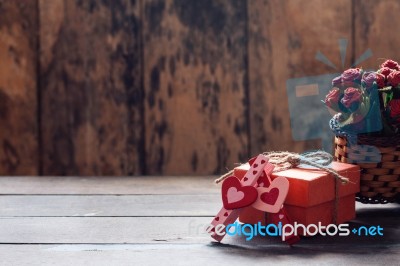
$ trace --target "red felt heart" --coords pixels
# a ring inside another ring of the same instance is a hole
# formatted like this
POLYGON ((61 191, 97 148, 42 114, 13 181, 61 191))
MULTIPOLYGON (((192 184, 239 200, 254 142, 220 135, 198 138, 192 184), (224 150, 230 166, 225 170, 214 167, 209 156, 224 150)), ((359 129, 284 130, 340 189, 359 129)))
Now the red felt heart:
POLYGON ((267 204, 272 205, 274 205, 276 202, 278 198, 279 194, 279 189, 277 188, 272 188, 269 192, 265 192, 260 195, 260 199, 267 204))
POLYGON ((238 179, 234 176, 230 176, 223 181, 222 188, 222 198, 223 204, 225 209, 235 209, 245 207, 251 205, 257 199, 258 195, 256 188, 252 186, 243 186, 238 179))

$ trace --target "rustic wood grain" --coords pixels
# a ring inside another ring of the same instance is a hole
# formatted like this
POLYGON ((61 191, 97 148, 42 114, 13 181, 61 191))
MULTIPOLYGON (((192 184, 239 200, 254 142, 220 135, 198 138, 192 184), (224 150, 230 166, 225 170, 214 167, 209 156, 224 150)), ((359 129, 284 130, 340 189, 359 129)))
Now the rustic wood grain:
POLYGON ((156 244, 124 244, 120 245, 110 244, 42 245, 0 245, 0 253, 8 255, 1 258, 4 265, 32 266, 34 261, 41 265, 99 265, 132 265, 136 265, 157 266, 161 264, 166 265, 188 265, 189 260, 192 266, 217 265, 241 266, 246 265, 263 266, 267 264, 280 265, 381 265, 392 265, 398 258, 400 252, 398 247, 389 247, 380 249, 376 252, 366 252, 354 246, 355 251, 341 250, 337 247, 327 246, 308 246, 297 248, 289 248, 283 245, 276 244, 272 245, 254 246, 249 243, 248 247, 244 247, 229 245, 191 244, 176 244, 172 245, 163 243, 156 244))
MULTIPOLYGON (((351 265, 380 264, 393 265, 398 259, 400 253, 398 220, 400 216, 398 205, 394 204, 382 205, 369 205, 357 204, 357 220, 353 221, 349 226, 378 225, 384 227, 384 237, 337 236, 333 237, 319 236, 304 238, 291 249, 278 238, 258 236, 250 241, 246 241, 245 236, 226 237, 221 245, 213 241, 209 236, 197 233, 197 228, 209 222, 212 217, 166 217, 154 216, 148 217, 0 217, 0 245, 1 263, 5 265, 123 265, 127 264, 144 265, 187 265, 188 260, 193 265, 219 264, 224 265, 264 265, 268 263, 279 265, 303 264, 308 265, 351 265)), ((34 211, 38 216, 58 213, 75 209, 79 211, 93 208, 96 201, 99 208, 116 204, 116 212, 123 212, 123 204, 127 205, 125 210, 127 214, 143 203, 153 207, 170 203, 167 212, 175 211, 181 214, 182 207, 190 201, 182 198, 192 196, 193 202, 209 204, 211 209, 216 207, 215 202, 200 198, 208 195, 188 195, 179 196, 173 195, 136 196, 138 201, 125 200, 117 201, 115 196, 90 196, 84 200, 78 200, 76 196, 61 195, 49 197, 50 203, 42 210, 34 211), (181 200, 183 205, 175 202, 181 200), (128 204, 138 204, 132 207, 128 204)), ((81 177, 73 179, 66 177, 57 179, 68 181, 60 184, 56 179, 48 180, 44 183, 37 182, 50 177, 24 177, 29 187, 41 188, 43 194, 52 187, 62 186, 79 188, 83 186, 82 192, 91 193, 90 179, 81 177), (90 185, 83 185, 87 180, 90 185)), ((0 200, 1 212, 12 206, 21 208, 21 214, 26 213, 28 207, 39 208, 40 202, 44 202, 44 196, 37 196, 38 202, 31 196, 12 196, 1 196, 0 200)), ((166 180, 170 188, 163 193, 175 193, 183 190, 182 185, 198 187, 204 186, 201 178, 193 179, 193 183, 182 182, 183 177, 173 177, 166 180)), ((110 183, 105 182, 112 192, 117 183, 128 186, 134 178, 116 179, 98 177, 92 179, 103 185, 103 180, 110 180, 110 183)), ((135 186, 139 192, 141 187, 145 191, 165 177, 159 176, 141 178, 141 182, 135 186)), ((18 186, 13 179, 2 177, 0 187, 18 186)), ((194 206, 189 212, 202 211, 203 205, 194 206)), ((156 207, 155 211, 165 214, 156 207)), ((117 214, 110 211, 106 215, 117 214)))
POLYGON ((88 1, 39 0, 35 1, 1 1, 0 41, 0 174, 18 175, 43 173, 49 175, 200 174, 220 173, 253 155, 266 150, 289 150, 299 152, 321 146, 318 140, 299 142, 292 140, 286 90, 286 79, 324 74, 342 71, 337 40, 342 37, 349 41, 345 69, 369 47, 375 56, 359 64, 365 68, 375 68, 386 58, 400 59, 396 35, 391 31, 398 21, 399 2, 392 0, 373 1, 343 0, 328 3, 322 0, 300 1, 296 0, 214 1, 189 2, 180 0, 116 1, 88 1), (333 69, 314 59, 319 50, 339 68, 333 69))
POLYGON ((100 177, 69 177, 33 176, 29 177, 12 176, 10 177, 0 177, 0 195, 11 194, 69 194, 73 195, 86 194, 100 194, 111 195, 132 194, 134 195, 141 194, 209 194, 220 193, 220 186, 216 184, 212 181, 216 178, 212 176, 201 176, 197 177, 191 176, 186 176, 177 178, 169 176, 152 176, 130 177, 114 177, 112 178, 104 176, 100 177))
POLYGON ((0 198, 0 216, 17 217, 57 216, 90 217, 103 217, 108 216, 115 217, 164 216, 190 216, 194 217, 205 216, 213 217, 221 207, 221 195, 216 193, 214 194, 198 195, 194 194, 190 195, 77 195, 79 196, 72 195, 68 196, 64 195, 2 195, 0 198))
POLYGON ((139 2, 125 0, 115 1, 52 1, 40 0, 40 30, 41 52, 40 64, 41 108, 41 121, 43 153, 43 174, 48 175, 129 175, 143 173, 143 143, 142 110, 143 92, 141 88, 139 2))
POLYGON ((130 243, 155 243, 160 242, 183 243, 203 243, 211 239, 202 229, 204 225, 210 222, 211 217, 14 217, 0 217, 0 225, 2 229, 0 232, 0 243, 56 243, 60 244, 65 243, 113 243, 117 244, 130 243), (194 228, 190 229, 191 224, 194 228))
POLYGON ((395 0, 386 0, 376 1, 368 0, 364 1, 354 0, 354 23, 355 33, 354 38, 355 58, 359 57, 368 49, 372 50, 373 56, 359 65, 364 68, 378 69, 380 64, 386 59, 391 59, 400 61, 399 39, 397 33, 396 27, 400 22, 400 18, 398 15, 400 11, 400 2, 395 0))
POLYGON ((248 159, 247 95, 246 5, 246 1, 218 1, 152 0, 143 2, 144 56, 145 115, 147 172, 151 174, 205 174, 226 172, 226 168, 232 168, 235 163, 248 159))
MULTIPOLYGON (((220 193, 204 194, 185 194, 181 195, 170 191, 171 194, 135 195, 56 195, 2 195, 0 198, 0 216, 5 217, 115 217, 186 217, 198 217, 207 216, 212 217, 221 209, 221 198, 220 193)), ((364 219, 372 215, 387 216, 400 216, 400 210, 397 204, 387 204, 380 206, 357 203, 356 208, 358 209, 357 218, 364 219)))
MULTIPOLYGON (((106 243, 110 244, 139 243, 164 243, 175 244, 192 243, 207 244, 213 241, 203 229, 213 217, 0 217, 0 244, 19 243, 56 244, 85 244, 90 243, 95 244, 106 243)), ((311 238, 304 238, 295 247, 311 247, 322 250, 333 248, 347 252, 375 248, 378 253, 378 247, 384 243, 385 246, 399 248, 399 240, 400 234, 398 222, 400 214, 396 209, 389 209, 383 212, 372 211, 366 216, 358 218, 349 228, 374 225, 380 225, 383 229, 383 236, 360 236, 351 234, 347 237, 339 236, 318 236, 311 238)), ((227 237, 223 240, 223 244, 232 244, 240 246, 284 245, 279 238, 256 236, 249 243, 244 235, 227 237)))
POLYGON ((37 32, 38 28, 37 17, 37 1, 0 1, 0 103, 0 175, 36 175, 38 172, 38 150, 37 97, 36 75, 37 69, 37 32))
POLYGON ((352 0, 329 1, 318 0, 304 1, 257 0, 248 2, 249 38, 249 65, 250 133, 251 153, 255 154, 267 150, 287 150, 299 152, 320 147, 320 141, 295 142, 291 136, 290 119, 286 89, 286 83, 287 79, 333 73, 341 70, 341 64, 338 43, 338 38, 346 38, 349 42, 346 64, 348 66, 351 59, 352 0), (340 67, 336 70, 331 68, 316 60, 315 56, 319 50, 336 65, 340 67))

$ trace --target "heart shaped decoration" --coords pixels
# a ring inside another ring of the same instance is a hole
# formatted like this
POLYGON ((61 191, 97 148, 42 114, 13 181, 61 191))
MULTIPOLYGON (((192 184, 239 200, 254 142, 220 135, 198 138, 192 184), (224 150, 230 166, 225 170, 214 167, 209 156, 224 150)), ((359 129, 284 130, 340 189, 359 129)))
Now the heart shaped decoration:
POLYGON ((222 199, 224 208, 228 210, 240 208, 248 206, 255 202, 257 198, 257 191, 255 187, 251 186, 242 186, 238 178, 234 176, 230 176, 223 181, 222 188, 222 199))
POLYGON ((272 213, 278 213, 281 208, 286 198, 289 188, 289 184, 288 180, 284 177, 278 177, 271 181, 270 187, 258 187, 257 189, 258 195, 257 199, 252 206, 257 209, 265 212, 272 213))

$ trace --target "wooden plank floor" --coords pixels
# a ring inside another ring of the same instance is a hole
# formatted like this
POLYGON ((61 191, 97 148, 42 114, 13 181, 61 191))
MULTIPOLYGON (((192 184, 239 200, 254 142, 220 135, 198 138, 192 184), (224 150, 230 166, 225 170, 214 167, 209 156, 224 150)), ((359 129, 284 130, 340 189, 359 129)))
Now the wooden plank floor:
POLYGON ((283 265, 400 265, 400 205, 395 204, 383 205, 357 205, 357 219, 352 221, 352 225, 381 225, 384 229, 384 237, 319 237, 303 238, 295 247, 288 247, 276 238, 256 238, 248 242, 242 237, 226 237, 222 244, 216 243, 207 235, 201 233, 197 228, 211 221, 211 217, 220 209, 219 187, 213 184, 213 177, 155 177, 92 177, 0 177, 0 265, 242 265, 266 265, 270 264, 283 265))

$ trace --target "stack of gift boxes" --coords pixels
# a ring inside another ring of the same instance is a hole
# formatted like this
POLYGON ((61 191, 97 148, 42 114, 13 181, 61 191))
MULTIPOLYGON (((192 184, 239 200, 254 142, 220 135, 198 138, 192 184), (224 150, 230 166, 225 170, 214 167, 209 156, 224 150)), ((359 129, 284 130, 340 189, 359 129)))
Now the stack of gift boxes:
MULTIPOLYGON (((311 168, 293 168, 288 170, 272 173, 271 180, 279 176, 286 177, 289 181, 289 191, 284 204, 287 213, 293 223, 296 222, 305 225, 313 224, 325 226, 333 223, 340 224, 355 218, 355 194, 359 192, 360 184, 360 170, 359 166, 343 163, 333 162, 331 167, 341 175, 348 178, 350 182, 343 184, 332 175, 322 170, 311 168)), ((254 224, 260 222, 264 225, 269 223, 267 214, 250 206, 243 208, 239 216, 239 221, 243 223, 254 224)), ((242 179, 250 167, 250 164, 244 164, 234 169, 234 174, 237 178, 242 179)))

